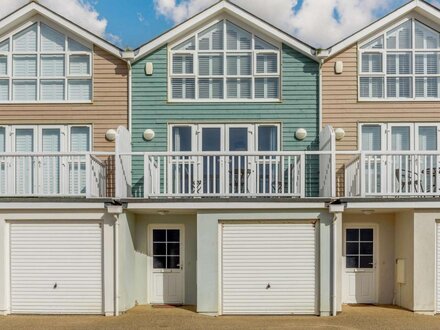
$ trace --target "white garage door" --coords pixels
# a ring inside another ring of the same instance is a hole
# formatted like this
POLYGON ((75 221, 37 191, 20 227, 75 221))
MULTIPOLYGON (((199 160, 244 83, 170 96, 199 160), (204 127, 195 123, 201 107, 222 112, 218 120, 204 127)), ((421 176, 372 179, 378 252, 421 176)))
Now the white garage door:
POLYGON ((66 313, 79 314, 85 313, 96 314, 102 314, 103 310, 102 305, 103 298, 102 291, 102 230, 99 223, 74 222, 70 223, 39 222, 10 223, 10 237, 11 313, 40 313, 49 314, 66 313))
POLYGON ((307 223, 262 223, 234 224, 222 224, 223 229, 222 238, 222 308, 223 314, 316 314, 316 242, 314 225, 307 223))

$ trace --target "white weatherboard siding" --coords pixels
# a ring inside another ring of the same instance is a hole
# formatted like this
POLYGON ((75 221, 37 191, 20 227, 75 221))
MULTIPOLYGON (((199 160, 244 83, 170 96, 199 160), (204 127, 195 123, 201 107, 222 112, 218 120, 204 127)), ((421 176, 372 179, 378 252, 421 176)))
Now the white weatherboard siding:
POLYGON ((10 224, 10 241, 11 313, 77 314, 82 313, 103 314, 102 261, 102 231, 100 223, 72 222, 15 222, 10 224))
POLYGON ((223 225, 222 242, 222 314, 316 314, 316 239, 314 225, 305 223, 265 223, 225 224, 223 225))

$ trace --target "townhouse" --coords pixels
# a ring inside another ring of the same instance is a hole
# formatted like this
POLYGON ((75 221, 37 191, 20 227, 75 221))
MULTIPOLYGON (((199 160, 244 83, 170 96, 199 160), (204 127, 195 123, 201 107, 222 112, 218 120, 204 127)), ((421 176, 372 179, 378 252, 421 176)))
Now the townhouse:
POLYGON ((440 129, 439 97, 440 51, 440 14, 438 9, 423 1, 412 1, 328 49, 323 65, 322 106, 322 124, 333 126, 341 139, 336 142, 337 154, 336 158, 337 194, 345 210, 338 214, 337 264, 337 286, 338 308, 344 303, 367 303, 394 304, 421 313, 438 313, 440 308, 439 223, 439 160, 438 156, 440 129))
POLYGON ((244 314, 286 314, 335 315, 345 303, 394 304, 421 313, 437 313, 440 307, 439 218, 439 116, 440 10, 422 1, 412 1, 328 49, 317 50, 228 1, 221 1, 135 50, 125 52, 33 1, 0 21, 0 261, 0 313, 83 314, 117 315, 137 304, 195 304, 198 312, 215 315, 244 314))
POLYGON ((122 135, 128 124, 128 65, 121 58, 122 50, 33 1, 0 21, 0 196, 0 313, 83 313, 114 314, 114 224, 117 218, 107 212, 106 203, 111 203, 114 195, 115 165, 114 156, 115 142, 109 141, 117 128, 122 135))
POLYGON ((127 206, 119 221, 120 244, 126 249, 120 255, 121 266, 124 270, 120 284, 128 290, 121 293, 120 306, 132 307, 135 302, 157 304, 189 304, 197 306, 197 311, 208 314, 299 314, 328 315, 331 309, 330 260, 331 222, 333 218, 319 194, 330 182, 319 174, 319 63, 312 48, 229 2, 222 1, 137 49, 132 64, 132 103, 131 118, 132 154, 122 156, 130 174, 132 195, 120 201, 127 206))

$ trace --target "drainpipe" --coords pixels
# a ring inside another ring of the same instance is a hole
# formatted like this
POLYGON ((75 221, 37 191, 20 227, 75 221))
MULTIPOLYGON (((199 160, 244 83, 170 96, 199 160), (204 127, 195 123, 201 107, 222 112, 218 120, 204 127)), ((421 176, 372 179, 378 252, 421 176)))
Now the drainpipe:
POLYGON ((131 131, 132 127, 132 61, 133 63, 135 57, 135 53, 133 50, 127 49, 127 50, 121 53, 122 59, 126 61, 128 70, 128 130, 131 131))
POLYGON ((338 229, 336 224, 338 219, 338 215, 342 214, 345 208, 345 204, 341 204, 339 200, 329 204, 329 213, 333 213, 332 228, 332 286, 331 301, 332 299, 331 308, 331 315, 336 317, 337 313, 337 261, 338 241, 337 229, 338 229))
POLYGON ((119 217, 123 212, 123 205, 116 202, 106 204, 107 213, 113 215, 115 219, 114 226, 114 315, 119 317, 119 243, 118 245, 119 239, 119 217))
POLYGON ((319 110, 319 115, 318 113, 319 118, 319 122, 318 135, 322 128, 322 113, 323 115, 322 106, 322 69, 324 61, 324 59, 322 58, 320 59, 319 68, 319 80, 318 84, 319 92, 319 106, 318 104, 319 110))

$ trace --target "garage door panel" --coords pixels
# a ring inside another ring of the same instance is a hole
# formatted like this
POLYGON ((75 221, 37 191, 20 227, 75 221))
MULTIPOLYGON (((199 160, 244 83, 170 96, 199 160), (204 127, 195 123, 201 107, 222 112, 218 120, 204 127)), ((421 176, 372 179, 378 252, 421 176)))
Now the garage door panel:
POLYGON ((73 223, 65 223, 37 222, 33 223, 11 223, 10 229, 11 289, 11 313, 52 313, 74 314, 79 313, 102 314, 102 304, 103 300, 102 287, 102 229, 98 223, 79 222, 73 223))
POLYGON ((254 223, 238 224, 231 223, 222 225, 222 284, 223 314, 316 314, 316 245, 315 230, 313 224, 283 223, 254 223))

